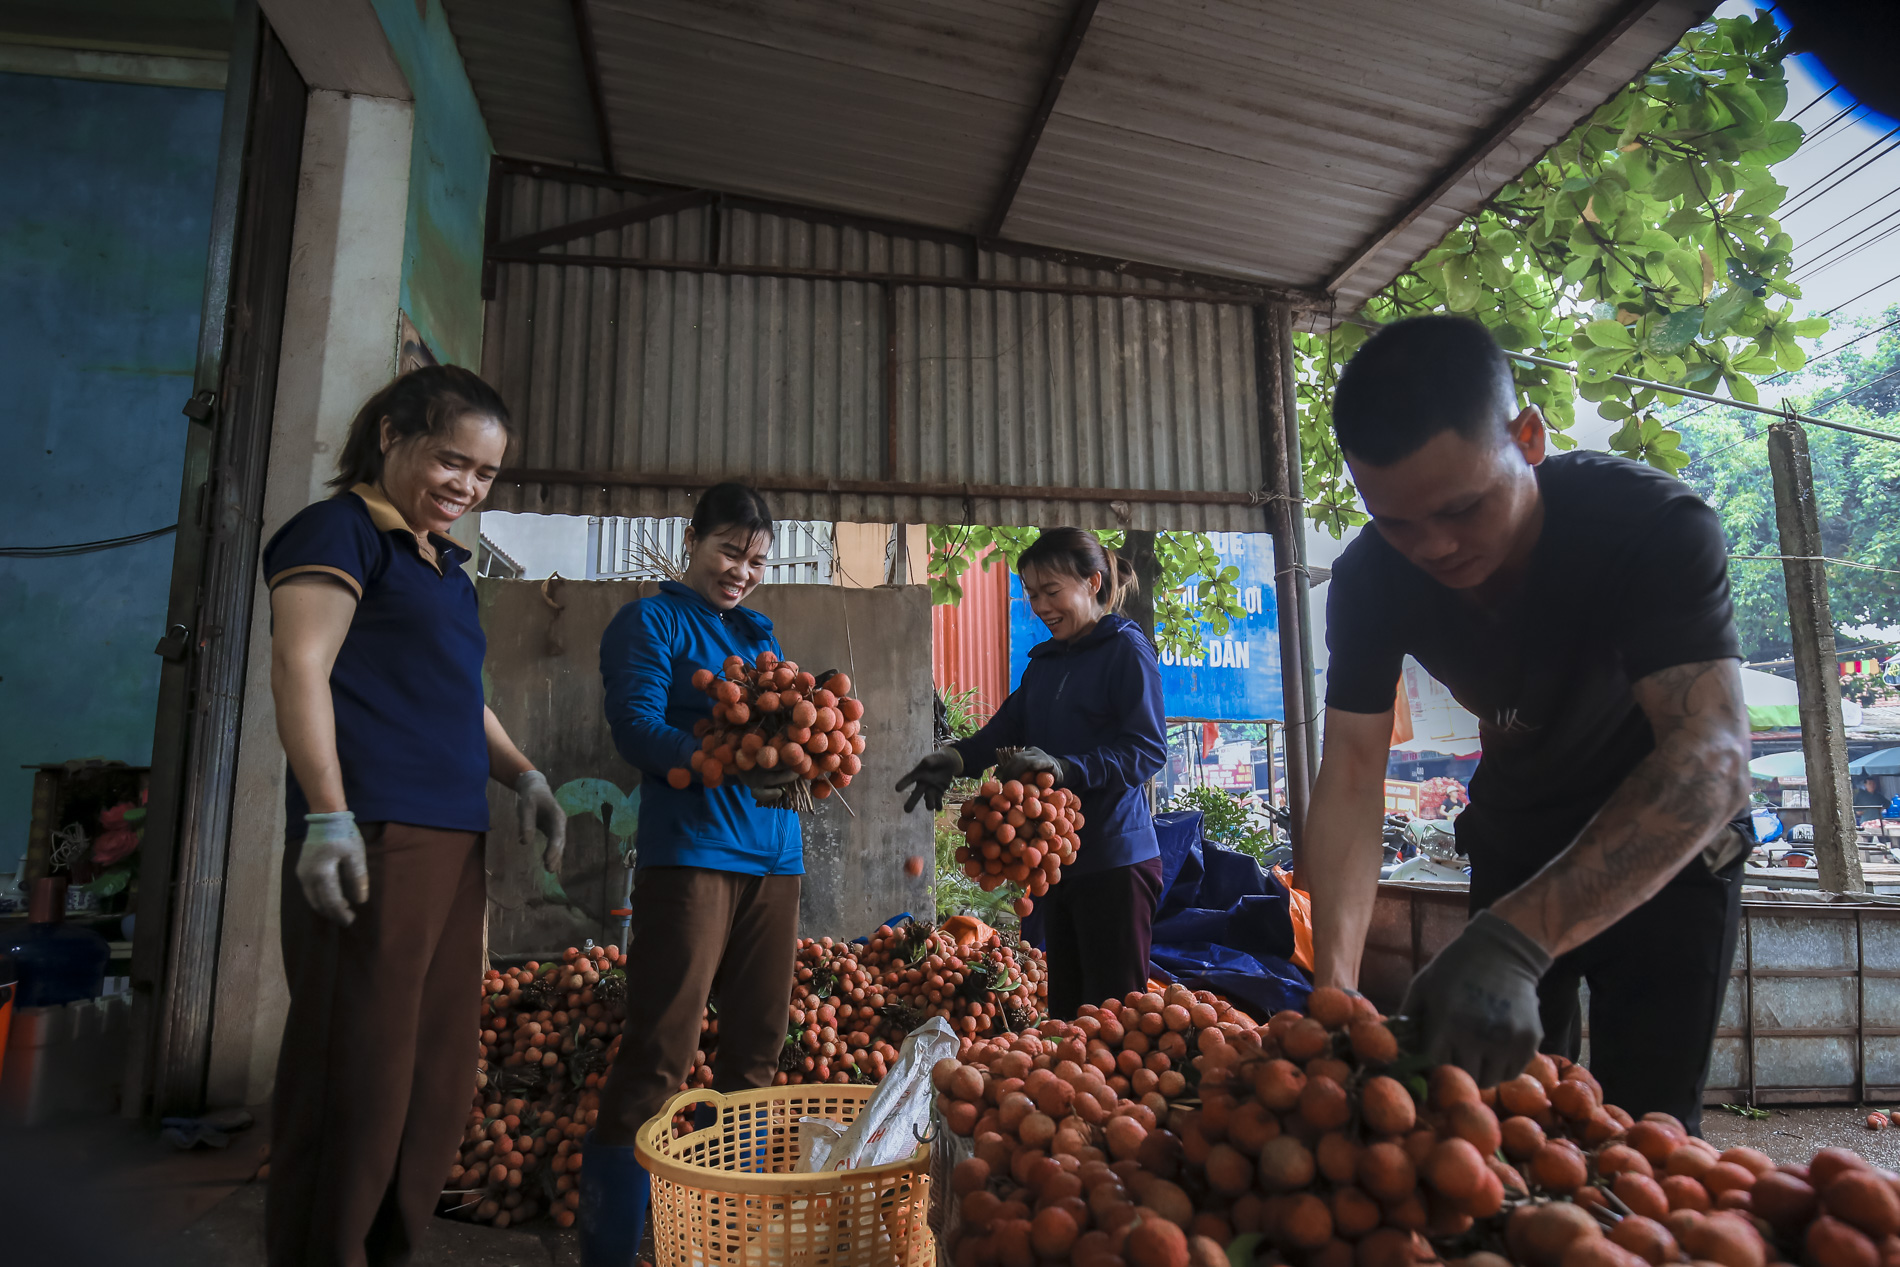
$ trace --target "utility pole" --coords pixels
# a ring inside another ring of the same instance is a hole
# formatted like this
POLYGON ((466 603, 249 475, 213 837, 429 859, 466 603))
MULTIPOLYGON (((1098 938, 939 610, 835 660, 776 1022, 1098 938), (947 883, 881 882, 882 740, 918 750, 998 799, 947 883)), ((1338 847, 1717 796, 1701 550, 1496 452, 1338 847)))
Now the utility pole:
POLYGON ((1856 840, 1836 652, 1808 444, 1804 429, 1791 419, 1771 423, 1767 435, 1780 549, 1783 561, 1819 885, 1823 890, 1846 893, 1867 891, 1856 840))

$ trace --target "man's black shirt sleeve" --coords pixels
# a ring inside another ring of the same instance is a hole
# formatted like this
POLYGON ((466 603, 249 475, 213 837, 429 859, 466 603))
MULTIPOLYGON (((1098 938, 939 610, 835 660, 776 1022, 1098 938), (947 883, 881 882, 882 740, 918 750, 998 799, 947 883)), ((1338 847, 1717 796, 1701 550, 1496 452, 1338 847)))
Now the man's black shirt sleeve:
POLYGON ((1377 552, 1383 542, 1362 539, 1349 548, 1336 565, 1327 595, 1327 637, 1329 656, 1325 706, 1346 712, 1374 715, 1383 713, 1394 706, 1406 651, 1397 633, 1403 616, 1392 608, 1400 599, 1393 585, 1381 583, 1377 552))
POLYGON ((1682 499, 1662 510, 1653 528, 1634 543, 1621 578, 1620 591, 1611 596, 1610 628, 1631 683, 1660 671, 1685 664, 1741 657, 1728 580, 1726 539, 1716 513, 1699 501, 1682 499))

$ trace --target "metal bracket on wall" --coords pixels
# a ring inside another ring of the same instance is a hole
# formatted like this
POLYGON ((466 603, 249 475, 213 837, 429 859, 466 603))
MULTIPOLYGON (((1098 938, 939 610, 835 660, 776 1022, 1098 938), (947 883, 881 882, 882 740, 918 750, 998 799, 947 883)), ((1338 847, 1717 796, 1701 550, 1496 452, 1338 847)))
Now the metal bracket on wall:
POLYGON ((208 425, 212 417, 216 400, 216 393, 208 388, 195 393, 184 405, 181 412, 195 422, 208 425))

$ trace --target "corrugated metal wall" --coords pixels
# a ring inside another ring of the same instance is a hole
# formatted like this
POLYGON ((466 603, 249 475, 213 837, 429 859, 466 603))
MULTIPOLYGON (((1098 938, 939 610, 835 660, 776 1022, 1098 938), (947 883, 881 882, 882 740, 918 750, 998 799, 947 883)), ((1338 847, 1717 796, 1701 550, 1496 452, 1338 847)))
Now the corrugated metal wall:
MULTIPOLYGON (((886 423, 885 287, 874 283, 706 275, 591 266, 498 265, 482 368, 510 402, 523 438, 515 464, 543 470, 806 477, 819 489, 827 479, 1249 493, 1263 485, 1260 425, 1254 395, 1252 311, 1248 306, 1161 298, 1167 284, 1014 256, 977 252, 977 276, 1124 289, 1127 299, 895 285, 897 426, 894 462, 886 423)), ((771 502, 782 518, 1258 531, 1264 519, 1258 506, 1127 503, 775 492, 771 502)), ((728 264, 968 277, 971 263, 964 247, 732 208, 722 216, 720 256, 728 264)), ((498 483, 490 502, 496 509, 621 516, 688 514, 690 495, 676 489, 498 483)), ((587 219, 645 199, 619 190, 508 173, 501 203, 500 238, 587 219)), ((676 261, 704 260, 712 243, 712 211, 703 207, 582 239, 554 251, 676 261)))
POLYGON ((958 604, 932 607, 933 648, 932 653, 933 680, 940 691, 974 690, 979 698, 978 710, 985 719, 999 707, 1008 692, 1009 656, 1008 633, 1009 611, 1009 569, 1000 558, 986 571, 981 559, 962 575, 962 599, 958 604))

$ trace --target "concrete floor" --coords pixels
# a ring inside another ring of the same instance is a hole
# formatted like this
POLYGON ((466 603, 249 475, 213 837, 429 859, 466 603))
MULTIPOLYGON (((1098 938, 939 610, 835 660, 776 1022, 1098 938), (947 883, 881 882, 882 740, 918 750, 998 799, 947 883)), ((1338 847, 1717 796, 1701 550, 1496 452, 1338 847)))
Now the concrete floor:
MULTIPOLYGON (((499 1230, 449 1219, 438 1219, 410 1261, 411 1267, 574 1267, 580 1262, 573 1233, 557 1230, 550 1221, 542 1220, 522 1230, 499 1230)), ((205 1267, 261 1267, 263 1261, 264 1183, 252 1183, 232 1193, 180 1235, 175 1243, 179 1261, 205 1267)))
MULTIPOLYGON (((265 1184, 255 1179, 269 1149, 268 1123, 261 1105, 256 1126, 233 1136, 229 1148, 178 1151, 148 1129, 110 1117, 61 1126, 0 1133, 0 1193, 5 1193, 8 1233, 5 1261, 56 1262, 63 1267, 122 1267, 129 1262, 152 1267, 263 1267, 265 1184)), ((449 1219, 438 1219, 410 1262, 417 1267, 578 1267, 575 1237, 543 1219, 524 1230, 499 1230, 449 1219)))
POLYGON ((1767 1119, 1750 1120, 1715 1106, 1704 1108, 1703 1136, 1723 1148, 1745 1145, 1760 1149, 1779 1164, 1803 1163, 1822 1147, 1837 1146, 1854 1150, 1879 1166, 1900 1171, 1900 1129, 1869 1131, 1864 1122, 1871 1108, 1893 1109, 1893 1104, 1865 1107, 1769 1108, 1767 1119))

